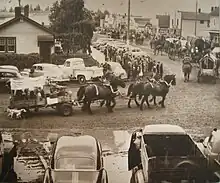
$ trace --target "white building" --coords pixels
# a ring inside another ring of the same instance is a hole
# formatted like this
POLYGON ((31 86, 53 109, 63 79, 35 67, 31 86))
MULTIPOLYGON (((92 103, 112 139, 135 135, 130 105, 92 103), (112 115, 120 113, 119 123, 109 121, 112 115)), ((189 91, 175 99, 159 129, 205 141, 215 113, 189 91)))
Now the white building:
POLYGON ((210 26, 209 30, 210 38, 214 40, 216 42, 218 42, 218 37, 220 28, 219 25, 220 20, 219 19, 219 8, 217 7, 213 7, 211 8, 210 19, 210 26))
POLYGON ((186 38, 187 38, 187 36, 195 35, 195 30, 196 32, 196 36, 209 37, 209 33, 208 31, 210 27, 210 15, 207 13, 203 13, 199 8, 199 10, 196 16, 196 12, 189 12, 181 11, 181 21, 180 25, 181 29, 181 35, 186 38))

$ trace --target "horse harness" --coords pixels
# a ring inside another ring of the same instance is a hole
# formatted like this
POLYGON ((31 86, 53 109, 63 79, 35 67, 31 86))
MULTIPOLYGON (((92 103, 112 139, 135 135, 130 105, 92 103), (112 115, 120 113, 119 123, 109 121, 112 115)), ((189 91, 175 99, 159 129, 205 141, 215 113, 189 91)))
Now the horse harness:
MULTIPOLYGON (((118 94, 119 91, 117 90, 118 91, 114 91, 113 87, 109 84, 107 83, 103 83, 103 86, 108 86, 106 87, 110 88, 111 93, 114 94, 118 94)), ((99 95, 99 91, 97 85, 95 84, 92 85, 95 87, 97 97, 99 95)))

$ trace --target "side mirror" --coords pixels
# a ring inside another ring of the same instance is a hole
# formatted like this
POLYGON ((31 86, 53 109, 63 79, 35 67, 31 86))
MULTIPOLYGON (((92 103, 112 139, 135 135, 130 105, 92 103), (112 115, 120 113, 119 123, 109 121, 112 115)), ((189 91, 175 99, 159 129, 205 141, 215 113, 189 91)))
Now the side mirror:
POLYGON ((204 141, 204 139, 200 139, 200 141, 198 142, 203 143, 204 141))

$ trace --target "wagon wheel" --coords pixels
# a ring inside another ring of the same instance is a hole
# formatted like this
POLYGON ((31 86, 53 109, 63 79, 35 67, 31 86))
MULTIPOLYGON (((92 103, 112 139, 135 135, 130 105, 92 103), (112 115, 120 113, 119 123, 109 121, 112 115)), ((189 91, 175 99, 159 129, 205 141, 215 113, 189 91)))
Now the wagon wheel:
POLYGON ((61 115, 66 116, 71 116, 73 112, 73 109, 71 104, 65 103, 60 106, 60 110, 59 110, 61 115))

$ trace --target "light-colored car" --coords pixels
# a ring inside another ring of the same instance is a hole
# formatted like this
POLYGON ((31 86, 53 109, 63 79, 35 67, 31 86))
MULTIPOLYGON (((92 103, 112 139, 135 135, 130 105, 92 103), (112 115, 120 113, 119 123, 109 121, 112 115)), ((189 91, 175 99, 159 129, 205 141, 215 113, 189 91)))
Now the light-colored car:
POLYGON ((19 70, 16 66, 8 65, 2 65, 1 64, 0 69, 6 69, 13 70, 17 72, 19 72, 19 70))
POLYGON ((38 63, 33 65, 31 70, 33 70, 34 71, 30 73, 30 77, 35 77, 44 76, 52 80, 52 81, 59 82, 66 82, 70 81, 70 79, 63 71, 63 70, 56 65, 47 63, 38 63))
POLYGON ((121 79, 127 79, 127 75, 126 71, 122 68, 121 64, 117 62, 107 62, 111 67, 113 73, 117 76, 121 76, 121 79))
POLYGON ((59 183, 73 183, 71 182, 78 183, 108 183, 108 178, 106 170, 104 168, 101 145, 94 137, 90 136, 80 136, 76 137, 72 136, 63 136, 58 139, 54 145, 51 159, 49 168, 46 170, 44 178, 44 183, 52 183, 50 182, 59 183))
POLYGON ((201 140, 201 143, 198 144, 201 150, 207 158, 208 160, 209 166, 217 171, 218 171, 220 177, 220 130, 215 129, 211 132, 210 136, 205 138, 205 140, 201 140))

